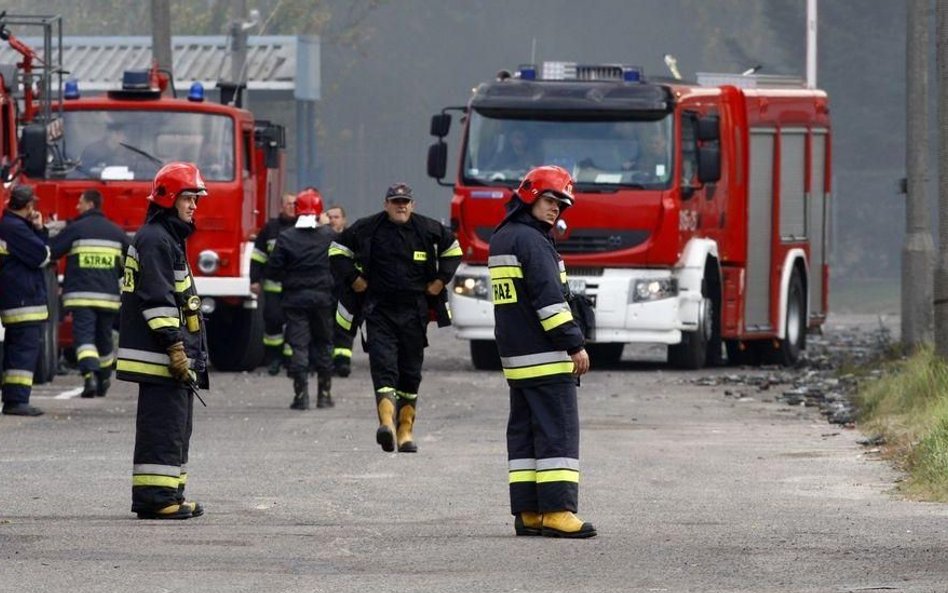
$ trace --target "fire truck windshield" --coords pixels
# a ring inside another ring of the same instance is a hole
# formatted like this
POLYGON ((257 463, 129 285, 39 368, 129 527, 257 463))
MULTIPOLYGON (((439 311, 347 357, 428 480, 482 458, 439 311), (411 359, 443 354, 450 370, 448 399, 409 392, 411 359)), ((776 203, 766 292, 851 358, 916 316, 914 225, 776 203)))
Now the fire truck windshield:
POLYGON ((463 183, 471 185, 499 185, 516 186, 528 170, 539 165, 559 165, 571 172, 579 187, 588 191, 607 190, 623 187, 642 189, 658 189, 670 186, 672 170, 672 134, 671 115, 657 120, 604 119, 600 118, 518 119, 490 117, 473 110, 471 115, 463 163, 463 183))
POLYGON ((196 162, 206 181, 226 181, 234 178, 234 125, 232 119, 223 115, 175 111, 104 111, 67 111, 64 115, 65 132, 64 167, 69 179, 102 179, 151 180, 163 164, 173 161, 196 162))

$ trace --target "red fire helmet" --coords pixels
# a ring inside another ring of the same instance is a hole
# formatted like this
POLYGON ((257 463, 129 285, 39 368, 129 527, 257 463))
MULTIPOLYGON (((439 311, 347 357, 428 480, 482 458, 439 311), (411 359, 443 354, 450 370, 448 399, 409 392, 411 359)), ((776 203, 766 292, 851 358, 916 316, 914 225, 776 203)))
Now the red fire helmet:
POLYGON ((562 204, 562 209, 572 206, 575 199, 573 193, 573 180, 569 172, 558 166, 540 166, 529 171, 516 191, 517 195, 522 202, 529 205, 534 203, 539 196, 547 194, 556 199, 562 204))
POLYGON ((312 215, 320 215, 323 211, 323 202, 320 192, 314 188, 306 188, 297 194, 296 209, 297 216, 312 215))
POLYGON ((206 186, 196 165, 186 162, 172 162, 165 165, 159 170, 154 179, 152 193, 148 196, 148 200, 163 208, 169 208, 173 207, 178 196, 183 192, 191 192, 201 195, 207 195, 206 186))

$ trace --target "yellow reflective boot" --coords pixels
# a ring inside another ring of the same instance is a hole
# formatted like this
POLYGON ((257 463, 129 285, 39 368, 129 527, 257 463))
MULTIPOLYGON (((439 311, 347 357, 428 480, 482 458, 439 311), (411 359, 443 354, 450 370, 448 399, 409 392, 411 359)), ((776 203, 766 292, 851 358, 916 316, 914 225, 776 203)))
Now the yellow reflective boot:
POLYGON ((543 515, 537 512, 526 511, 516 514, 514 525, 516 536, 540 536, 541 534, 543 515))
POLYGON ((570 538, 586 538, 596 536, 597 532, 592 524, 584 522, 573 513, 569 511, 556 511, 542 514, 542 535, 547 537, 570 538))
POLYGON ((395 411, 394 396, 390 394, 376 394, 377 409, 380 425, 377 430, 376 437, 377 442, 385 452, 393 452, 395 449, 395 424, 394 419, 395 411))
POLYGON ((398 404, 398 412, 397 439, 398 451, 403 452, 412 453, 417 452, 417 446, 413 441, 413 425, 415 418, 415 406, 413 402, 405 402, 400 400, 398 404))

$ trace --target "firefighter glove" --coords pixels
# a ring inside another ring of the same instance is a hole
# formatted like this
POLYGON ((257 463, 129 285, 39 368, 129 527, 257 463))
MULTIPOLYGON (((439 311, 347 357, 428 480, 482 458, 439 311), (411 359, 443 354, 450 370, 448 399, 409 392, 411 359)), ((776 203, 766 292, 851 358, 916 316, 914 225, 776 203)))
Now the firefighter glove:
POLYGON ((179 341, 171 345, 167 350, 170 359, 169 368, 172 377, 176 380, 182 382, 187 382, 190 380, 189 365, 183 342, 179 341))

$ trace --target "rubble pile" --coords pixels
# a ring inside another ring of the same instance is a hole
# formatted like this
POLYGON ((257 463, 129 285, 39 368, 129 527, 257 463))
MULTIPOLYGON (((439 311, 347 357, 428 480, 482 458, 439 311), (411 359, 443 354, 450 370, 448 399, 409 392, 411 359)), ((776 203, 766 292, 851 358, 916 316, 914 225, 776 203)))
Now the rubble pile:
POLYGON ((852 426, 857 414, 851 397, 857 392, 860 381, 873 380, 882 377, 882 371, 876 368, 865 373, 865 369, 888 354, 894 345, 890 329, 880 322, 875 329, 853 328, 835 329, 825 335, 812 335, 807 337, 807 348, 796 367, 786 368, 774 366, 742 367, 741 372, 698 377, 690 382, 697 385, 726 387, 724 396, 747 399, 763 392, 772 392, 774 400, 792 406, 818 407, 830 423, 852 426))

